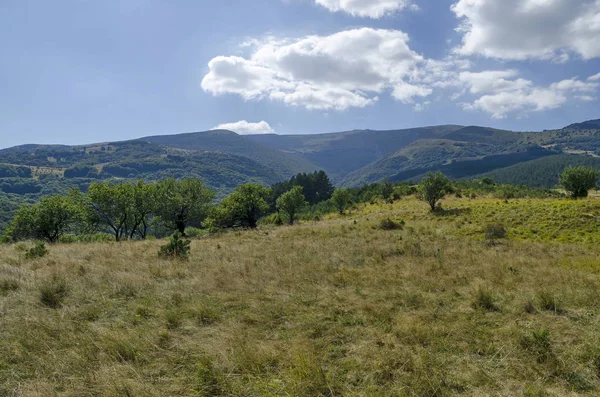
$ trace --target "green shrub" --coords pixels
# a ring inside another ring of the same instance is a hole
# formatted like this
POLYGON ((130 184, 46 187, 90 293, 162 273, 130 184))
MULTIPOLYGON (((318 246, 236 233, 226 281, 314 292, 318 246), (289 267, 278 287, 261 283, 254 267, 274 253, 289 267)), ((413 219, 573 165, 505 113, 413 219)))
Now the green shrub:
POLYGON ((108 234, 104 233, 95 233, 91 234, 86 234, 78 236, 77 239, 78 242, 110 242, 114 241, 114 237, 108 234))
POLYGON ((52 280, 43 284, 40 288, 40 300, 42 304, 48 307, 56 309, 62 307, 64 301, 68 295, 69 290, 66 281, 62 278, 57 276, 53 276, 52 280))
POLYGON ((159 257, 166 259, 188 259, 189 257, 190 248, 191 240, 181 239, 181 235, 179 232, 175 232, 170 238, 169 243, 161 247, 159 251, 159 257))
POLYGON ((389 218, 382 219, 379 225, 379 229, 388 231, 395 230, 402 230, 404 227, 405 223, 406 222, 402 221, 397 222, 389 218))
POLYGON ((186 230, 186 237, 191 238, 198 238, 204 236, 208 234, 207 230, 194 227, 187 227, 186 230))
POLYGON ((61 236, 60 235, 58 242, 62 244, 70 244, 78 242, 79 240, 78 236, 77 236, 73 234, 65 234, 61 236))
POLYGON ((569 384, 572 390, 580 393, 584 392, 588 392, 594 390, 594 386, 590 382, 584 375, 578 372, 571 372, 566 374, 565 378, 569 384))
POLYGON ((45 246, 45 242, 37 242, 35 246, 31 248, 26 252, 25 256, 27 259, 40 258, 44 256, 48 253, 48 251, 45 246))

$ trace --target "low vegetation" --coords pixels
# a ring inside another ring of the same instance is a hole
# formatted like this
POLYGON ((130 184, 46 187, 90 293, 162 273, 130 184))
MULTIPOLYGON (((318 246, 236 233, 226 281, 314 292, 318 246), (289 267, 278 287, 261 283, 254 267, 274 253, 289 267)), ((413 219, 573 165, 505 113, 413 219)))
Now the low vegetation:
POLYGON ((48 250, 43 242, 37 242, 35 245, 26 252, 25 257, 27 259, 40 258, 45 256, 48 252, 48 250))
POLYGON ((175 259, 186 260, 189 258, 190 248, 191 241, 183 238, 179 232, 175 232, 170 238, 169 242, 165 245, 160 248, 159 253, 159 257, 165 259, 175 259))
POLYGON ((501 199, 488 195, 474 199, 469 194, 444 198, 444 212, 431 212, 429 206, 408 194, 390 204, 384 197, 355 205, 342 216, 335 208, 320 221, 280 227, 270 225, 209 235, 183 244, 178 234, 169 241, 153 240, 54 244, 44 257, 25 259, 26 244, 0 245, 0 396, 172 396, 452 396, 511 395, 534 396, 597 395, 600 390, 598 316, 600 218, 595 199, 533 198, 501 199), (503 223, 507 241, 491 246, 485 243, 487 226, 503 223), (167 243, 164 251, 175 252, 185 245, 188 261, 166 260, 156 254, 167 243))
MULTIPOLYGON (((600 390, 600 340, 597 334, 600 225, 600 210, 594 198, 574 200, 557 191, 498 184, 490 178, 452 182, 440 173, 426 175, 418 185, 384 182, 351 189, 334 189, 325 173, 298 174, 287 183, 266 187, 259 184, 241 185, 217 204, 214 192, 198 179, 167 179, 154 183, 95 183, 86 193, 77 189, 21 207, 4 236, 8 243, 0 246, 0 395, 17 396, 145 395, 150 396, 385 396, 518 395, 531 396, 596 395, 600 390)), ((567 169, 563 184, 572 197, 585 197, 597 175, 589 169, 567 169)))

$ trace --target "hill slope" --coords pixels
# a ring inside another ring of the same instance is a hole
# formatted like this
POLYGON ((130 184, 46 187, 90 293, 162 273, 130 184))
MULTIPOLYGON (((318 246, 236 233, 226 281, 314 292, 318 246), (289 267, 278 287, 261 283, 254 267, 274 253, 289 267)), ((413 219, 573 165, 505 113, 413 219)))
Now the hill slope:
POLYGON ((400 149, 409 145, 413 142, 422 139, 433 139, 438 138, 449 132, 462 128, 460 126, 447 125, 439 126, 399 130, 380 131, 366 130, 358 130, 338 133, 307 135, 255 135, 248 138, 260 144, 288 152, 301 155, 328 172, 337 180, 344 178, 347 174, 357 170, 371 163, 392 155, 400 149))
POLYGON ((242 136, 230 131, 222 130, 214 130, 202 132, 172 135, 156 136, 141 138, 140 141, 148 142, 164 146, 188 150, 214 151, 231 154, 248 158, 270 168, 278 174, 282 180, 299 173, 316 171, 318 167, 303 157, 281 151, 256 142, 251 137, 242 136))
POLYGON ((392 205, 366 206, 348 216, 294 226, 224 234, 192 241, 190 261, 159 260, 157 252, 164 241, 54 245, 44 258, 25 259, 22 245, 0 245, 0 301, 2 305, 0 345, 0 396, 417 396, 542 396, 597 395, 600 388, 598 338, 598 243, 600 239, 600 218, 595 200, 519 200, 505 204, 495 200, 445 199, 444 206, 457 212, 431 216, 424 203, 408 197, 392 205), (489 221, 505 223, 511 240, 489 247, 483 240, 483 230, 489 221), (384 231, 378 225, 386 218, 406 220, 406 230, 384 231))
MULTIPOLYGON (((173 135, 151 136, 130 141, 100 143, 81 146, 49 145, 25 145, 0 151, 0 189, 7 193, 38 194, 61 191, 68 185, 85 186, 94 180, 112 178, 142 178, 150 180, 170 176, 193 176, 202 178, 212 187, 224 194, 240 183, 253 182, 269 184, 286 179, 300 172, 309 172, 319 169, 324 169, 338 186, 355 186, 387 179, 394 181, 418 178, 429 171, 442 171, 455 178, 471 177, 542 157, 554 155, 561 152, 594 155, 600 146, 600 120, 590 120, 560 129, 540 132, 516 132, 499 130, 485 127, 448 125, 388 131, 359 130, 327 134, 305 135, 265 135, 241 136, 230 131, 220 130, 173 135)), ((545 175, 543 185, 555 176, 555 169, 543 168, 553 172, 552 176, 545 175)), ((529 178, 526 183, 540 185, 529 178)))
POLYGON ((523 185, 534 187, 541 187, 552 188, 559 184, 559 176, 567 166, 585 166, 600 169, 600 158, 585 155, 559 154, 519 163, 505 168, 500 168, 490 172, 481 175, 481 177, 488 176, 500 183, 523 185))

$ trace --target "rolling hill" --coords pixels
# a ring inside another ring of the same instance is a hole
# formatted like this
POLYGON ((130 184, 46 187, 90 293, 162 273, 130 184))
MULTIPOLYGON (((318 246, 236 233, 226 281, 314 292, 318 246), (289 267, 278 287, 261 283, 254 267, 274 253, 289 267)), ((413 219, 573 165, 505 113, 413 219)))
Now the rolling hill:
POLYGON ((328 172, 336 180, 341 180, 350 173, 379 160, 393 155, 400 149, 418 140, 439 138, 448 133, 463 128, 453 125, 438 126, 400 130, 379 131, 367 130, 357 130, 337 133, 306 135, 254 135, 247 138, 263 145, 289 153, 300 155, 328 172))
POLYGON ((319 169, 317 165, 310 162, 310 160, 301 156, 257 143, 250 136, 242 136, 228 130, 214 130, 202 132, 148 137, 142 138, 138 141, 153 143, 160 146, 181 149, 189 151, 211 151, 230 154, 248 158, 262 165, 270 168, 282 179, 288 178, 300 172, 311 172, 319 169))
POLYGON ((556 185, 558 173, 569 164, 582 164, 600 167, 600 159, 595 157, 600 151, 600 120, 589 120, 558 129, 538 132, 514 132, 478 126, 446 125, 387 131, 361 130, 332 133, 297 135, 278 135, 274 134, 242 136, 230 131, 218 130, 171 135, 151 136, 127 141, 98 143, 76 146, 31 144, 0 150, 0 224, 10 217, 17 203, 37 200, 41 195, 61 193, 72 187, 85 189, 94 181, 112 179, 129 180, 142 179, 150 181, 167 177, 199 177, 222 197, 239 184, 253 182, 270 185, 300 173, 323 169, 328 173, 336 185, 352 187, 387 179, 393 182, 419 179, 428 172, 441 171, 453 178, 471 178, 486 175, 503 182, 550 187, 556 185))

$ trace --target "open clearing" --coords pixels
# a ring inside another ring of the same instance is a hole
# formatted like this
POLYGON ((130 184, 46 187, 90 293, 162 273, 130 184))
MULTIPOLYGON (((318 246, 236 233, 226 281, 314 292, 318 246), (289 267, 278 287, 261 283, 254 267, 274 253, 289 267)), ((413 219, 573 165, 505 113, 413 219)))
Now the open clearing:
POLYGON ((26 244, 0 246, 0 396, 505 396, 543 396, 596 395, 600 393, 600 218, 600 200, 539 200, 445 199, 443 215, 430 215, 425 204, 410 198, 390 204, 369 205, 344 216, 295 226, 229 233, 193 241, 190 261, 161 261, 156 254, 163 241, 76 244, 51 246, 49 255, 39 259, 25 259, 26 244), (482 232, 487 222, 501 222, 507 227, 509 239, 492 247, 485 243, 482 232), (378 226, 383 218, 407 222, 402 230, 383 230, 378 226))

